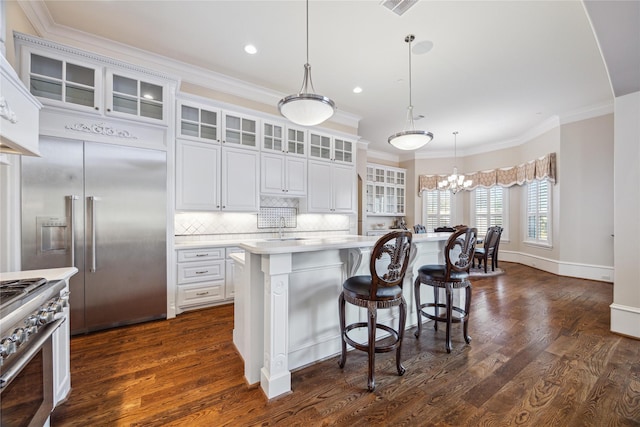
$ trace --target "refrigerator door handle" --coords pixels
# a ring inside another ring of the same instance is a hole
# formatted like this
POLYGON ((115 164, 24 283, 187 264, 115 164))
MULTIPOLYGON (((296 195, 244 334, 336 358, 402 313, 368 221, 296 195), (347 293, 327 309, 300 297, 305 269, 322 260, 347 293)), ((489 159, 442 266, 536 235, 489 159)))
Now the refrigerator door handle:
POLYGON ((71 263, 71 267, 75 267, 75 200, 79 200, 79 196, 75 195, 68 195, 67 198, 70 202, 69 211, 70 235, 70 241, 71 263))
POLYGON ((91 228, 91 259, 90 272, 95 273, 97 268, 96 257, 96 216, 95 203, 97 198, 93 196, 86 197, 90 203, 88 203, 88 208, 90 208, 91 228))

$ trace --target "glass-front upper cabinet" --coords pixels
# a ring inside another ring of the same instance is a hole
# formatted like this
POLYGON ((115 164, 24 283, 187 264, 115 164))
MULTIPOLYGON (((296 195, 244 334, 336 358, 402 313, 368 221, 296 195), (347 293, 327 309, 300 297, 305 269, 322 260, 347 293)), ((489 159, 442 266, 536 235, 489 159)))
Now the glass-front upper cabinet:
POLYGON ((98 68, 78 62, 74 62, 53 58, 30 52, 27 57, 28 79, 27 83, 30 91, 33 95, 41 99, 43 103, 87 110, 87 109, 100 111, 101 100, 100 96, 101 74, 98 68))
POLYGON ((355 164, 355 144, 351 141, 331 136, 313 132, 309 132, 309 157, 325 160, 333 161, 350 164, 355 164))
POLYGON ((154 121, 165 121, 165 116, 164 101, 165 97, 163 85, 152 82, 140 80, 134 77, 125 75, 119 73, 107 72, 109 85, 108 90, 107 114, 111 114, 129 118, 133 116, 147 120, 154 121))
POLYGON ((406 181, 406 170, 372 163, 367 165, 367 212, 377 215, 405 215, 406 191, 405 187, 406 181))
POLYGON ((306 137, 307 133, 305 130, 299 129, 292 127, 287 127, 287 153, 302 156, 306 156, 307 152, 306 147, 306 137))
POLYGON ((259 123, 257 119, 253 117, 226 112, 223 115, 224 130, 223 143, 232 144, 242 147, 257 149, 259 148, 257 142, 259 139, 259 123))
POLYGON ((315 133, 310 132, 309 146, 309 156, 315 158, 326 160, 332 160, 331 153, 331 137, 327 135, 323 135, 315 133))
POLYGON ((284 126, 279 124, 264 122, 263 125, 263 142, 262 149, 264 150, 278 152, 286 152, 285 144, 284 139, 284 126))
POLYGON ((354 143, 350 141, 337 138, 333 138, 334 146, 334 153, 333 160, 346 163, 354 163, 354 143))
POLYGON ((178 132, 181 137, 196 140, 203 142, 220 142, 221 137, 220 126, 220 118, 221 114, 219 110, 210 107, 187 103, 179 103, 179 109, 178 132))

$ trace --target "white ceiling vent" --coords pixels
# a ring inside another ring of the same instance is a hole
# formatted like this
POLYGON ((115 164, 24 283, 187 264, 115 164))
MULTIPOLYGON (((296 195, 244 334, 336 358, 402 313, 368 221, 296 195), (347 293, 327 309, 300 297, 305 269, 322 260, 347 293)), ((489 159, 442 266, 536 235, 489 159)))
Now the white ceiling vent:
POLYGON ((418 2, 418 0, 382 0, 381 3, 384 7, 390 10, 399 16, 403 15, 406 11, 418 2))

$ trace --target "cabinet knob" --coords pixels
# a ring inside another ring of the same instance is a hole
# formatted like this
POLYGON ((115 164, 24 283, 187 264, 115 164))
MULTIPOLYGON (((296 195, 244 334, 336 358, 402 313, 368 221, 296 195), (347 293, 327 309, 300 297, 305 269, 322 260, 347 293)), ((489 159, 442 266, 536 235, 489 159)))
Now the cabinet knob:
POLYGON ((97 106, 93 107, 96 109, 94 110, 99 110, 99 107, 97 106))
POLYGON ((111 109, 109 108, 107 108, 107 112, 111 112, 111 109))

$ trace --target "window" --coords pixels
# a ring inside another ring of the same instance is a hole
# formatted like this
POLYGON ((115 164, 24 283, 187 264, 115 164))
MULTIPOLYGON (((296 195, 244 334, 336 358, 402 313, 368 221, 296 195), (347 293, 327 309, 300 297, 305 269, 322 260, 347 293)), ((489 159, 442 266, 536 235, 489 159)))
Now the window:
POLYGON ((471 198, 471 223, 476 228, 481 236, 490 226, 498 226, 503 227, 502 240, 507 240, 508 206, 508 189, 500 186, 494 186, 490 188, 477 188, 474 192, 471 198))
POLYGON ((551 246, 551 186, 550 181, 546 180, 536 180, 527 184, 526 213, 526 226, 525 241, 531 243, 551 246))
POLYGON ((453 225, 453 205, 454 199, 451 192, 447 190, 431 190, 429 191, 423 191, 423 223, 428 232, 433 232, 434 228, 453 225))

